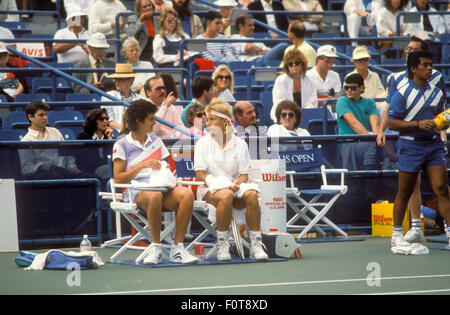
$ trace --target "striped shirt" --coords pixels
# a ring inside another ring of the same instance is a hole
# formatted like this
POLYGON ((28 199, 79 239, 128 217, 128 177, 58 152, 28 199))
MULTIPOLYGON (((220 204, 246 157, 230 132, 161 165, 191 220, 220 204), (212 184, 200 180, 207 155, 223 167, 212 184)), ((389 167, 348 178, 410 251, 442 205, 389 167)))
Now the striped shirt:
MULTIPOLYGON (((425 88, 419 86, 414 81, 410 80, 400 88, 392 97, 388 113, 388 118, 391 119, 409 121, 416 121, 432 119, 438 114, 445 110, 445 102, 442 90, 428 83, 425 88)), ((430 137, 438 134, 436 130, 427 131, 416 128, 415 129, 406 131, 401 131, 399 136, 426 137, 430 137)))
MULTIPOLYGON (((394 74, 391 80, 389 87, 388 94, 386 97, 386 102, 390 105, 391 99, 397 90, 398 90, 409 81, 408 74, 408 70, 403 70, 405 71, 399 72, 394 74)), ((433 69, 431 78, 428 81, 429 84, 436 86, 441 89, 444 94, 444 101, 446 102, 447 97, 446 96, 446 92, 444 79, 442 73, 434 69, 433 69)))
MULTIPOLYGON (((214 42, 214 39, 210 39, 209 40, 206 46, 208 48, 202 54, 203 58, 213 60, 216 58, 225 58, 231 61, 237 61, 237 57, 233 53, 232 47, 230 43, 222 42, 214 42)), ((225 35, 219 34, 215 39, 228 39, 225 35)), ((209 39, 202 35, 197 36, 197 39, 209 39)))

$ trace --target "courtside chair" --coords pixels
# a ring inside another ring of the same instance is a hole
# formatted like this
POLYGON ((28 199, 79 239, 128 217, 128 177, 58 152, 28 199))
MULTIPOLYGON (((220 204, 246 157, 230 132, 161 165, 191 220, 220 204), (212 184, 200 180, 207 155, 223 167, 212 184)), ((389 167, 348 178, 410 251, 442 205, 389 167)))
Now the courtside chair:
POLYGON ((295 214, 287 223, 288 230, 301 230, 296 239, 299 241, 308 233, 313 229, 323 236, 326 236, 324 227, 330 228, 334 230, 345 238, 349 238, 346 233, 329 219, 326 216, 329 211, 340 197, 346 194, 348 188, 345 184, 345 174, 349 171, 346 169, 326 169, 323 160, 322 149, 320 147, 309 150, 291 151, 280 152, 280 158, 286 159, 286 173, 287 177, 286 184, 286 192, 287 204, 293 209, 295 214), (297 173, 311 170, 311 168, 315 169, 319 168, 322 181, 321 187, 314 189, 307 189, 299 188, 295 186, 294 178, 297 173), (340 175, 339 183, 330 185, 327 175, 332 173, 340 175), (296 222, 301 219, 305 221, 307 225, 295 225, 296 222))

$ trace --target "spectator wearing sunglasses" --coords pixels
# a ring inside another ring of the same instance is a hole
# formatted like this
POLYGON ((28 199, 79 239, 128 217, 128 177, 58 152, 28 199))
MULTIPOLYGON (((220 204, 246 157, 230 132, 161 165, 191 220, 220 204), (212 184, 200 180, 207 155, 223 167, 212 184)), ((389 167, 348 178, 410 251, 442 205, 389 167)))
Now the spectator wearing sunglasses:
POLYGON ((292 50, 285 54, 283 61, 283 65, 284 73, 276 78, 273 89, 273 104, 270 116, 273 121, 277 124, 277 119, 275 115, 276 109, 279 103, 284 100, 294 101, 300 108, 318 108, 317 90, 312 81, 305 75, 307 68, 307 62, 305 57, 299 50, 292 50))
MULTIPOLYGON (((300 127, 302 116, 301 110, 295 102, 288 100, 284 100, 278 104, 275 113, 277 119, 277 123, 269 127, 267 132, 267 136, 272 137, 306 136, 310 136, 310 134, 307 130, 300 127)), ((298 144, 293 145, 281 145, 279 150, 305 150, 312 149, 312 144, 298 144)))
MULTIPOLYGON (((356 73, 350 75, 345 78, 344 88, 346 95, 339 98, 336 104, 338 131, 339 135, 373 134, 377 134, 380 126, 378 112, 375 102, 371 99, 360 96, 364 91, 364 80, 360 74, 356 73)), ((378 152, 376 142, 371 142, 364 141, 360 142, 354 142, 341 144, 339 151, 343 167, 350 170, 373 169, 377 168, 378 158, 378 152)))
POLYGON ((202 105, 197 103, 190 106, 186 112, 186 119, 190 128, 188 130, 194 135, 202 137, 202 136, 206 135, 207 131, 206 130, 206 119, 205 106, 202 105))
POLYGON ((214 93, 216 97, 223 100, 227 102, 234 102, 236 101, 233 95, 234 91, 233 87, 234 85, 234 76, 230 68, 226 65, 221 65, 217 67, 212 76, 214 83, 214 93))
POLYGON ((193 98, 191 102, 185 107, 181 116, 181 119, 185 126, 188 127, 188 124, 186 118, 186 112, 192 105, 197 103, 206 107, 213 98, 214 94, 214 81, 208 77, 203 75, 199 75, 192 80, 191 86, 191 90, 193 98))
MULTIPOLYGON (((185 33, 178 17, 178 13, 172 8, 166 8, 161 13, 159 24, 159 34, 156 35, 153 42, 153 57, 158 68, 178 67, 180 63, 180 42, 184 39, 189 39, 190 37, 185 33)), ((189 52, 184 49, 184 60, 189 59, 189 52)))
POLYGON ((82 128, 82 131, 78 134, 77 139, 96 140, 113 139, 113 129, 109 127, 109 118, 105 108, 91 109, 86 116, 85 121, 82 128))

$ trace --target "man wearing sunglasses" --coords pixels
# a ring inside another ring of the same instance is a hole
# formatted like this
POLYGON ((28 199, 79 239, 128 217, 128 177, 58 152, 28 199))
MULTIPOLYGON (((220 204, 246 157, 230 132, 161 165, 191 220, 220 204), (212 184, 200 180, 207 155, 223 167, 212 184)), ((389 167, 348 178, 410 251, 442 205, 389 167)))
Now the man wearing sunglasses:
MULTIPOLYGON (((346 95, 339 98, 336 104, 338 131, 338 135, 374 134, 378 133, 379 127, 379 120, 378 111, 375 103, 372 99, 361 97, 361 95, 364 91, 364 80, 360 74, 355 73, 350 75, 345 78, 344 87, 346 95)), ((374 169, 378 169, 378 155, 376 143, 372 142, 361 141, 341 144, 339 152, 344 168, 351 170, 374 169)))
MULTIPOLYGON (((262 43, 248 43, 236 42, 231 44, 235 56, 237 56, 240 61, 244 61, 253 62, 256 66, 261 67, 267 66, 270 60, 281 60, 283 57, 284 51, 289 44, 283 43, 278 44, 271 49, 262 43)), ((254 39, 252 36, 254 32, 255 28, 254 20, 252 15, 246 14, 239 16, 236 20, 236 27, 238 28, 239 34, 232 35, 230 39, 254 39)))

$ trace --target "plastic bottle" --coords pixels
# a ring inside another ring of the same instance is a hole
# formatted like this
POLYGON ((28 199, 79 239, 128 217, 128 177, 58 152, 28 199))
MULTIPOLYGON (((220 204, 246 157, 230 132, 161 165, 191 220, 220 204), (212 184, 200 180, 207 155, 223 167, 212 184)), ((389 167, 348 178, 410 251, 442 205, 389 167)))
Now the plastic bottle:
POLYGON ((88 238, 88 235, 84 235, 83 238, 83 239, 80 244, 80 252, 92 251, 92 247, 91 243, 88 238))

